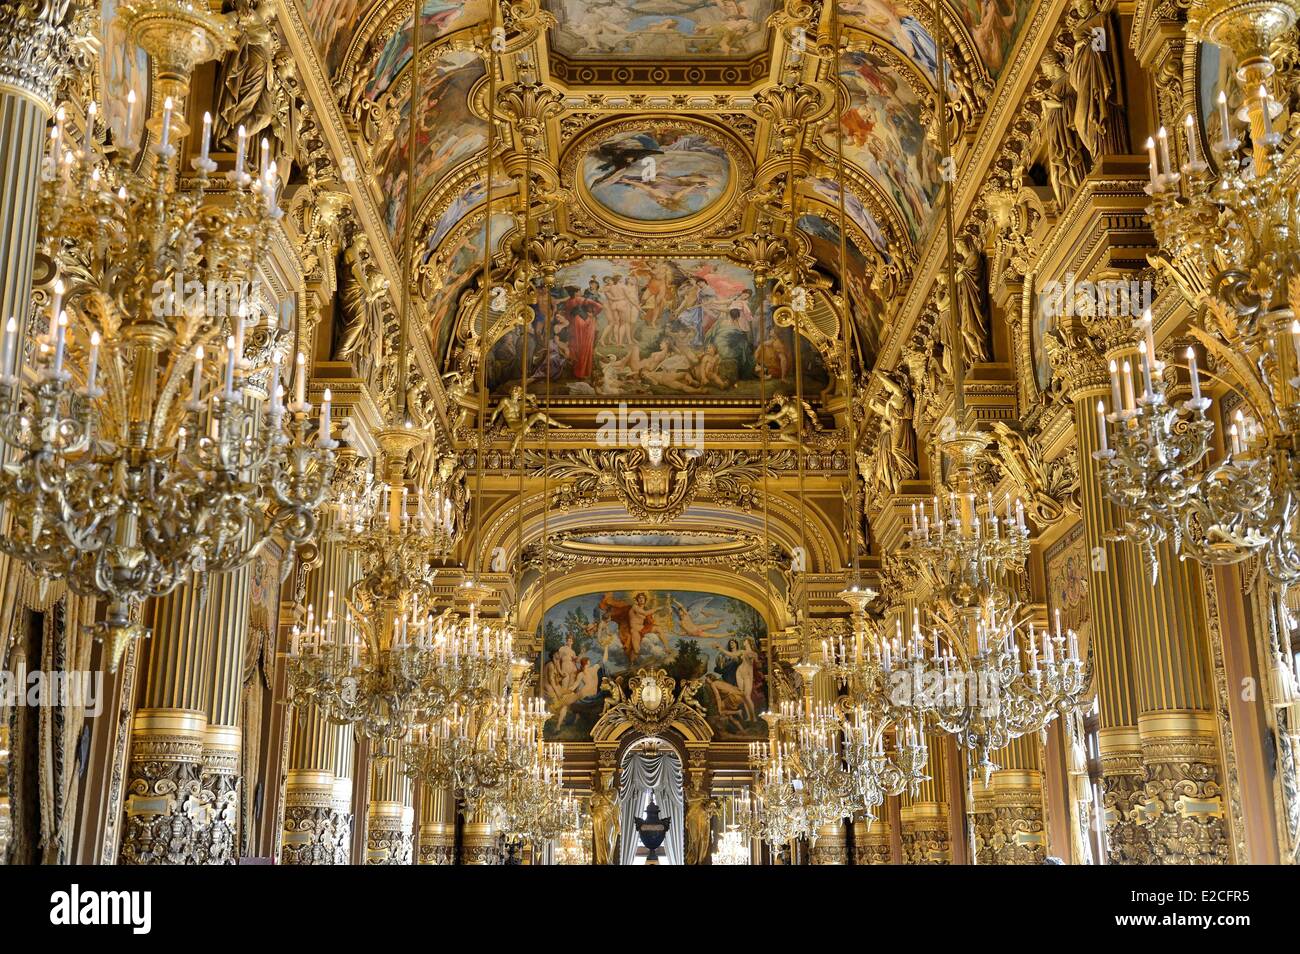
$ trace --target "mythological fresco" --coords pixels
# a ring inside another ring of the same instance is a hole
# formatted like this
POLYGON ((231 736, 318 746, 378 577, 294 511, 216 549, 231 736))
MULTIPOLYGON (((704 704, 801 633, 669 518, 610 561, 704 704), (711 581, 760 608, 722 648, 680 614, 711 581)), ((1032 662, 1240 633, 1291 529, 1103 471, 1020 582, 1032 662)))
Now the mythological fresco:
MULTIPOLYGON (((468 100, 471 89, 485 71, 481 59, 470 51, 450 53, 433 61, 433 68, 424 80, 426 90, 416 145, 415 179, 419 186, 413 199, 414 206, 453 168, 486 146, 486 124, 470 111, 468 100)), ((407 138, 409 127, 409 102, 405 101, 399 106, 400 121, 396 133, 386 141, 373 158, 379 181, 385 220, 395 242, 400 240, 404 223, 407 183, 407 138)))
POLYGON ((307 26, 315 43, 323 65, 327 72, 332 72, 341 65, 349 43, 355 32, 358 15, 369 5, 361 0, 301 0, 307 26))
MULTIPOLYGON (((430 309, 430 327, 436 329, 439 354, 446 354, 454 321, 451 316, 456 302, 470 281, 482 267, 486 237, 484 226, 480 224, 464 231, 453 239, 454 245, 447 250, 447 264, 443 286, 433 298, 430 309)), ((493 253, 498 252, 507 233, 515 224, 514 217, 506 213, 493 212, 491 225, 493 253)))
MULTIPOLYGON (((913 242, 917 242, 927 231, 940 185, 938 156, 926 137, 921 121, 921 104, 914 90, 898 76, 896 68, 875 51, 849 51, 840 60, 841 77, 849 92, 850 104, 839 118, 845 158, 875 179, 897 205, 913 242)), ((823 133, 824 148, 836 150, 836 130, 828 128, 823 133)))
MULTIPOLYGON (((424 0, 422 8, 421 33, 422 46, 463 27, 484 20, 488 7, 487 0, 424 0)), ((410 60, 412 33, 408 21, 389 38, 374 63, 366 90, 366 96, 373 99, 385 91, 410 60)))
POLYGON ((731 178, 731 165, 724 149, 687 126, 651 132, 614 134, 589 151, 582 161, 581 175, 587 191, 601 206, 624 218, 650 222, 680 219, 709 208, 725 193, 731 178))
MULTIPOLYGON (((867 237, 881 254, 886 262, 891 261, 888 238, 871 212, 852 191, 846 191, 844 200, 845 214, 867 237)), ((834 215, 838 216, 838 211, 840 191, 838 183, 829 178, 815 178, 806 181, 814 195, 835 207, 834 215)))
POLYGON ((742 740, 766 738, 766 726, 759 716, 768 706, 765 620, 753 606, 732 597, 682 590, 610 590, 569 598, 553 606, 544 616, 540 686, 552 716, 544 728, 547 739, 576 741, 588 739, 604 705, 601 679, 617 679, 646 668, 661 668, 676 679, 704 679, 697 695, 716 740, 742 740))
MULTIPOLYGON (((859 342, 864 348, 863 356, 869 367, 878 348, 880 331, 878 316, 883 313, 884 303, 872 289, 867 278, 869 264, 851 236, 844 246, 847 263, 846 274, 852 313, 858 328, 859 342)), ((839 274, 840 246, 840 230, 837 224, 821 216, 804 214, 798 221, 798 227, 811 238, 813 254, 830 274, 839 274)))
POLYGON ((775 326, 770 314, 762 318, 751 272, 722 260, 649 258, 620 260, 592 259, 560 269, 550 296, 542 295, 530 327, 510 332, 491 349, 487 371, 493 392, 504 393, 520 379, 520 338, 526 338, 531 382, 550 380, 556 395, 583 396, 683 395, 752 398, 795 389, 797 352, 802 364, 803 394, 814 398, 830 380, 815 348, 804 339, 796 350, 792 330, 775 326), (547 343, 548 317, 551 333, 547 343))
POLYGON ((1007 58, 1019 30, 1031 5, 1030 0, 959 0, 955 6, 964 23, 970 30, 980 57, 992 76, 998 76, 1006 64, 1007 58))
POLYGON ((696 56, 744 58, 760 53, 767 45, 766 19, 774 7, 773 0, 593 0, 552 0, 547 4, 558 22, 552 31, 552 47, 561 54, 575 58, 618 57, 622 59, 669 59, 696 56))
POLYGON ((906 5, 888 0, 842 0, 839 10, 845 24, 859 26, 873 33, 888 42, 918 66, 933 83, 937 78, 937 49, 934 39, 917 18, 912 16, 906 5))

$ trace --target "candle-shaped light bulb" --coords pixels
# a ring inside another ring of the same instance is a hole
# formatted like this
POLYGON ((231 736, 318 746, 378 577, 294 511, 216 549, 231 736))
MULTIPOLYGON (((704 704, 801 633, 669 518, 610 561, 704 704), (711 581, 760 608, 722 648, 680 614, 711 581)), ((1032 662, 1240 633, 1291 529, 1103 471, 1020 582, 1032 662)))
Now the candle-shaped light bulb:
POLYGON ((94 133, 97 110, 97 105, 93 100, 87 105, 85 131, 83 149, 84 155, 88 157, 92 154, 95 144, 94 133))
POLYGON ((199 345, 195 350, 192 374, 190 404, 198 404, 200 400, 201 383, 205 351, 203 346, 199 345))
POLYGON ((1142 365, 1144 385, 1144 399, 1149 400, 1153 395, 1153 390, 1151 360, 1151 355, 1148 350, 1146 341, 1141 341, 1138 346, 1142 365))
POLYGON ((130 146, 134 144, 135 113, 137 102, 137 95, 135 89, 133 88, 128 91, 127 98, 126 135, 125 145, 130 146))
POLYGON ((267 137, 262 137, 260 141, 260 160, 258 168, 263 171, 267 169, 269 164, 269 141, 267 137))
POLYGON ((323 396, 319 429, 319 442, 323 445, 327 444, 330 440, 331 426, 331 408, 332 394, 330 388, 324 390, 323 396))
POLYGON ((234 373, 236 356, 235 345, 235 340, 233 336, 227 336, 226 341, 227 359, 225 379, 225 395, 227 399, 233 399, 234 395, 234 373))
POLYGON ((1116 360, 1109 360, 1109 369, 1111 386, 1112 402, 1112 406, 1118 411, 1122 408, 1121 387, 1119 371, 1116 360))
POLYGON ((1124 410, 1132 410, 1135 406, 1131 364, 1126 358, 1122 364, 1122 375, 1124 399, 1124 410))
POLYGON ((209 159, 210 145, 212 130, 212 118, 210 112, 205 111, 203 117, 201 144, 200 161, 206 163, 209 159))
POLYGON ((160 138, 160 148, 164 150, 168 148, 171 130, 171 124, 174 108, 173 98, 169 96, 165 98, 162 116, 162 128, 160 138))
POLYGON ((306 375, 305 356, 302 352, 298 352, 296 358, 295 389, 295 401, 299 407, 305 405, 306 381, 306 375))
POLYGON ((238 128, 237 133, 237 137, 236 156, 234 174, 236 178, 242 180, 245 174, 244 166, 246 154, 247 134, 245 126, 241 124, 238 128))
POLYGON ((1188 154, 1188 158, 1189 164, 1198 164, 1200 160, 1199 150, 1199 146, 1197 142, 1197 134, 1193 117, 1190 113, 1186 115, 1184 122, 1188 154))
POLYGON ((1221 130, 1221 142, 1226 144, 1231 138, 1231 123, 1226 94, 1222 89, 1218 94, 1217 99, 1217 107, 1221 130))
POLYGON ((62 312, 62 303, 65 292, 65 287, 61 278, 57 278, 53 285, 53 296, 51 305, 49 337, 52 342, 57 330, 57 326, 59 317, 62 312))
POLYGON ((67 311, 63 311, 59 314, 54 343, 53 372, 56 377, 62 373, 62 369, 66 340, 66 332, 68 324, 67 311))
POLYGON ((93 392, 95 388, 101 337, 98 331, 92 331, 90 338, 90 346, 87 365, 87 392, 93 392))
POLYGON ((1152 137, 1147 137, 1145 144, 1148 154, 1150 186, 1153 192, 1160 190, 1160 177, 1155 142, 1152 137))
POLYGON ((1189 376, 1192 392, 1193 401, 1200 402, 1202 399, 1196 355, 1194 347, 1188 346, 1186 350, 1186 356, 1188 361, 1189 371, 1189 376))
POLYGON ((1107 427, 1104 402, 1100 400, 1097 403, 1098 426, 1100 438, 1100 447, 1101 451, 1105 452, 1109 450, 1107 427))
POLYGON ((12 316, 6 322, 3 358, 3 365, 0 371, 5 381, 14 380, 16 369, 17 339, 17 325, 16 318, 12 316))
POLYGON ((1265 86, 1261 84, 1258 88, 1258 97, 1260 101, 1260 105, 1265 139, 1273 135, 1273 131, 1271 111, 1271 97, 1265 86))
POLYGON ((1168 139, 1168 134, 1166 128, 1162 126, 1157 130, 1157 143, 1159 152, 1161 172, 1167 175, 1171 173, 1172 169, 1169 152, 1168 139))

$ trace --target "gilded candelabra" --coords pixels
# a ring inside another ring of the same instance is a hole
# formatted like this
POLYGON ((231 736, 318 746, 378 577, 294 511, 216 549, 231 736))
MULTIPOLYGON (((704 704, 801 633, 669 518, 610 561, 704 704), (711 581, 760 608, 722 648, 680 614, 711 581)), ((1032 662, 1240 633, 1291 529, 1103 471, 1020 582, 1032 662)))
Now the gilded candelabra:
POLYGON ((64 579, 74 591, 103 599, 107 612, 96 628, 107 643, 110 668, 115 668, 130 641, 144 633, 139 610, 144 600, 167 593, 192 574, 228 570, 244 564, 273 536, 297 545, 312 538, 333 470, 328 393, 317 424, 305 396, 306 364, 298 357, 295 400, 286 407, 281 386, 279 327, 259 321, 253 291, 282 212, 277 203, 279 172, 263 144, 260 167, 248 169, 245 135, 233 170, 218 180, 209 153, 211 122, 205 115, 201 147, 182 186, 183 105, 193 68, 231 46, 232 28, 226 16, 172 0, 139 0, 117 10, 128 36, 151 55, 157 74, 157 112, 147 121, 148 145, 125 141, 106 156, 97 141, 96 104, 87 106, 84 138, 74 143, 64 106, 56 114, 41 172, 39 248, 59 269, 48 313, 48 329, 27 354, 27 328, 38 322, 8 319, 0 359, 0 507, 10 518, 0 549, 25 562, 38 577, 64 579))
POLYGON ((930 514, 924 507, 913 509, 908 554, 935 587, 929 615, 934 621, 928 654, 918 611, 914 612, 911 636, 901 647, 905 680, 895 690, 933 709, 934 721, 973 753, 987 778, 997 767, 990 754, 1021 735, 1044 729, 1057 715, 1081 705, 1091 676, 1079 657, 1074 634, 1043 634, 1043 665, 1039 666, 1036 634, 1014 589, 1014 577, 1023 571, 1030 545, 1021 502, 1008 500, 1000 518, 990 494, 985 494, 983 512, 975 488, 975 471, 989 439, 984 433, 960 432, 944 444, 952 464, 951 488, 942 499, 936 495, 930 514), (1022 643, 1032 665, 1021 667, 1022 643))
POLYGON ((861 812, 869 823, 876 818, 875 811, 888 795, 896 795, 928 779, 925 772, 928 755, 923 726, 931 708, 923 694, 895 692, 901 678, 919 684, 925 659, 919 658, 908 664, 900 654, 901 637, 891 645, 867 617, 866 606, 876 595, 872 590, 854 586, 840 594, 852 608, 852 631, 849 640, 825 640, 822 647, 823 657, 828 660, 828 671, 837 679, 844 694, 844 759, 857 789, 861 812), (899 662, 911 667, 900 672, 899 662))
POLYGON ((413 501, 405 477, 407 456, 422 438, 411 428, 392 427, 376 434, 384 455, 382 488, 346 502, 336 531, 344 545, 359 553, 363 576, 349 588, 343 629, 335 636, 336 627, 310 629, 292 646, 288 672, 291 703, 318 705, 332 721, 353 725, 360 736, 385 744, 407 738, 414 724, 436 721, 454 706, 475 707, 489 701, 505 680, 512 662, 510 634, 501 627, 481 622, 474 602, 467 619, 449 611, 435 613, 434 561, 446 553, 449 536, 426 515, 411 513, 413 501))
MULTIPOLYGON (((1294 26, 1300 7, 1296 0, 1210 0, 1191 4, 1188 15, 1189 35, 1231 49, 1239 65, 1237 76, 1246 99, 1234 117, 1223 90, 1218 95, 1218 136, 1212 147, 1217 175, 1202 155, 1193 117, 1187 116, 1184 160, 1176 170, 1170 156, 1170 135, 1163 127, 1148 143, 1151 205, 1148 210, 1161 251, 1158 258, 1199 313, 1192 330, 1246 399, 1254 419, 1238 418, 1226 437, 1224 458, 1197 474, 1189 474, 1204 458, 1212 431, 1200 392, 1194 351, 1188 351, 1193 396, 1179 416, 1165 403, 1160 387, 1148 387, 1144 402, 1112 394, 1111 443, 1098 449, 1107 496, 1138 511, 1128 530, 1147 549, 1170 533, 1177 549, 1207 564, 1235 563, 1260 554, 1267 575, 1283 586, 1300 580, 1300 335, 1291 300, 1300 269, 1300 253, 1293 240, 1300 222, 1300 205, 1295 178, 1283 168, 1283 137, 1273 124, 1283 109, 1267 88, 1275 68, 1269 53, 1272 43, 1294 26), (1248 124, 1249 147, 1238 136, 1234 120, 1248 124)), ((1155 359, 1149 333, 1144 368, 1155 359)))

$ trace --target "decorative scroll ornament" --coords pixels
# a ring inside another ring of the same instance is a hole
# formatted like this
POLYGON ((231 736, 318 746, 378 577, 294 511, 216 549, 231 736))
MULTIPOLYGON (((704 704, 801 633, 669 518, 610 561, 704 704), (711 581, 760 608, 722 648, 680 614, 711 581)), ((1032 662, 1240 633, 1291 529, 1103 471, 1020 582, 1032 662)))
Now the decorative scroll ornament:
POLYGON ((704 679, 676 680, 660 668, 633 674, 626 679, 626 689, 618 679, 604 679, 601 687, 608 695, 601 715, 592 730, 593 740, 600 741, 612 738, 621 727, 630 724, 635 731, 646 736, 656 736, 675 726, 688 737, 707 739, 713 737, 703 707, 696 697, 704 679))
POLYGON ((748 512, 754 505, 756 483, 761 479, 763 465, 759 456, 746 451, 708 451, 695 457, 685 448, 670 446, 664 436, 649 434, 642 436, 642 446, 624 450, 603 451, 586 449, 572 451, 547 466, 550 478, 571 481, 555 489, 552 502, 560 511, 592 506, 601 500, 620 499, 633 517, 655 523, 667 523, 677 518, 697 499, 709 500, 748 512))

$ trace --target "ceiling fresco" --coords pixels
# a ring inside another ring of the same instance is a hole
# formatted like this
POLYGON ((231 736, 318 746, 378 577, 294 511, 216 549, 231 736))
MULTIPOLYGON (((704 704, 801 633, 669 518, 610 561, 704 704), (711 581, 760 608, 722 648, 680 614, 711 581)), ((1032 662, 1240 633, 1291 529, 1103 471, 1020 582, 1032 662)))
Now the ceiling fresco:
MULTIPOLYGON (((635 339, 646 360, 657 353, 664 334, 642 318, 614 328, 607 307, 598 318, 590 362, 564 357, 568 385, 601 393, 692 394, 754 391, 757 341, 733 351, 716 374, 684 370, 710 349, 704 335, 731 320, 724 295, 709 285, 703 307, 677 295, 709 248, 724 249, 755 222, 748 203, 759 172, 777 153, 771 123, 754 117, 754 94, 800 63, 791 51, 780 0, 541 0, 540 29, 505 60, 499 83, 515 82, 523 62, 539 81, 557 83, 565 106, 544 128, 542 148, 559 172, 557 223, 575 234, 589 260, 607 262, 595 279, 644 293, 652 282, 619 258, 600 258, 601 246, 643 242, 661 254, 679 237, 695 248, 667 281, 674 297, 663 319, 685 349, 649 374, 623 351, 635 339), (771 62, 757 83, 732 70, 737 86, 701 96, 688 79, 675 88, 665 77, 653 82, 678 115, 633 112, 649 95, 600 86, 593 71, 561 71, 555 58, 592 67, 650 68, 651 74, 704 80, 714 66, 771 62), (707 114, 680 107, 692 95, 702 103, 742 103, 714 127, 707 114), (690 325, 699 306, 710 314, 708 331, 690 325)), ((355 126, 378 211, 395 252, 402 247, 407 207, 414 207, 421 255, 440 262, 439 298, 459 295, 468 285, 462 274, 444 270, 466 258, 465 233, 456 226, 483 208, 482 158, 488 132, 476 99, 486 74, 482 53, 473 49, 486 33, 489 0, 422 0, 421 103, 413 183, 408 182, 409 88, 412 74, 410 7, 393 0, 298 0, 323 70, 332 78, 344 118, 355 126)), ((932 7, 894 0, 842 0, 839 6, 847 49, 837 67, 848 101, 835 121, 807 133, 819 159, 799 189, 809 212, 836 230, 840 187, 832 170, 841 138, 849 186, 844 199, 854 253, 868 269, 886 267, 903 275, 931 234, 941 188, 937 154, 922 121, 933 95, 937 66, 932 7)), ((955 56, 984 83, 1004 69, 1028 8, 1028 0, 945 0, 944 14, 955 56)), ((872 283, 854 274, 856 310, 881 307, 879 296, 859 292, 872 283)), ((428 312, 440 321, 457 313, 454 301, 429 301, 428 312)), ((575 273, 564 280, 586 291, 592 276, 575 273)), ((517 131, 501 126, 506 148, 518 148, 517 131)), ((435 341, 450 342, 447 328, 431 328, 435 341)), ((810 230, 824 247, 827 229, 810 230)), ((565 308, 560 294, 544 307, 565 308)))
POLYGON ((723 58, 750 58, 767 48, 768 39, 767 18, 774 6, 774 0, 549 0, 548 5, 557 22, 552 31, 552 50, 571 59, 604 58, 666 60, 696 57, 723 58))

